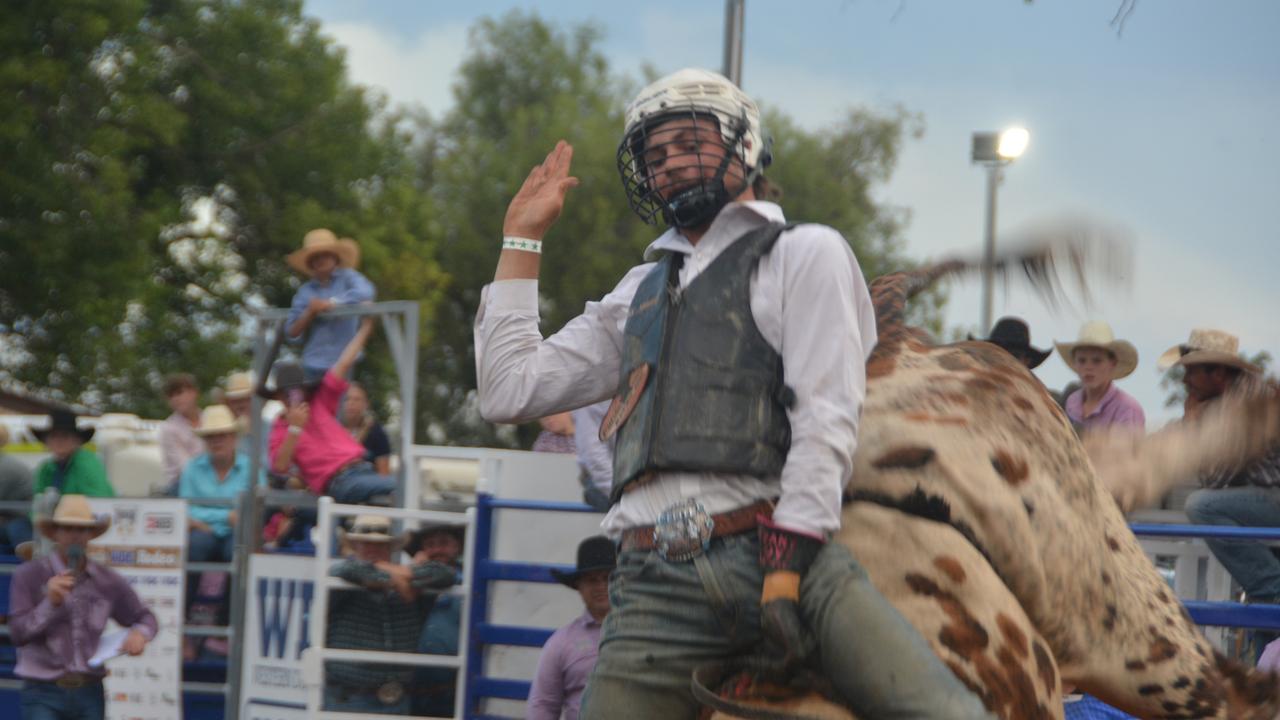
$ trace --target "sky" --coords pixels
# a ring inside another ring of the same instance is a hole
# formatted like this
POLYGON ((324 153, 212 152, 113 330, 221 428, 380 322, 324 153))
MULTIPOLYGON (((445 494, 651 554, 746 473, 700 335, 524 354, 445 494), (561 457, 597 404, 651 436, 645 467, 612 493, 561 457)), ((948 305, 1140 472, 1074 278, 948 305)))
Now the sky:
MULTIPOLYGON (((971 134, 1021 125, 1032 135, 1026 154, 1006 169, 997 197, 997 242, 1047 218, 1079 213, 1127 228, 1133 238, 1133 265, 1121 283, 1096 293, 1094 304, 1051 309, 1023 287, 996 288, 993 316, 1016 314, 1029 321, 1034 346, 1075 339, 1083 321, 1102 319, 1139 349, 1139 369, 1118 384, 1142 403, 1152 429, 1181 414, 1166 408, 1154 359, 1197 327, 1221 328, 1239 336, 1242 350, 1280 355, 1280 325, 1270 314, 1280 306, 1280 243, 1274 222, 1280 189, 1280 4, 1270 0, 1137 2, 1120 32, 1112 23, 1122 0, 1005 0, 933 1, 746 0, 742 86, 761 103, 781 110, 813 131, 834 124, 852 106, 887 110, 899 105, 924 117, 925 135, 905 144, 894 178, 877 192, 879 201, 910 210, 906 251, 919 259, 980 252, 984 231, 985 171, 969 162, 971 134)), ((605 32, 600 48, 615 71, 638 79, 645 64, 665 73, 689 66, 721 68, 725 2, 718 0, 648 0, 643 3, 378 0, 307 0, 304 11, 321 22, 322 31, 345 48, 353 81, 383 91, 393 103, 419 106, 438 116, 451 106, 450 88, 467 46, 467 30, 480 18, 523 9, 565 28, 591 21, 605 32)), ((975 279, 950 284, 947 326, 978 333, 981 284, 975 279)), ((1056 354, 1036 371, 1050 388, 1062 388, 1075 376, 1056 354)))

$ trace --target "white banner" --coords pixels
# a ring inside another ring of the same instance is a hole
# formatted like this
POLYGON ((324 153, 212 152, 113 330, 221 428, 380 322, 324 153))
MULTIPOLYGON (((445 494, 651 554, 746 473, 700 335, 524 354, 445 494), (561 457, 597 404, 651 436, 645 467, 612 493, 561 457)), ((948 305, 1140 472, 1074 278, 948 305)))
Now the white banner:
POLYGON ((315 591, 313 580, 315 560, 310 557, 255 554, 250 557, 248 578, 245 586, 248 592, 244 628, 241 719, 246 720, 291 720, 305 717, 307 688, 304 682, 302 653, 308 646, 308 620, 315 591))
MULTIPOLYGON (((107 720, 176 720, 182 717, 181 670, 181 650, 184 613, 184 563, 187 541, 187 510, 185 500, 150 500, 89 498, 94 513, 110 515, 112 522, 110 529, 90 545, 89 554, 93 560, 112 568, 125 577, 143 602, 155 614, 159 631, 141 656, 116 656, 106 662, 109 673, 105 682, 107 720)), ((113 622, 108 624, 104 637, 119 629, 113 622)))

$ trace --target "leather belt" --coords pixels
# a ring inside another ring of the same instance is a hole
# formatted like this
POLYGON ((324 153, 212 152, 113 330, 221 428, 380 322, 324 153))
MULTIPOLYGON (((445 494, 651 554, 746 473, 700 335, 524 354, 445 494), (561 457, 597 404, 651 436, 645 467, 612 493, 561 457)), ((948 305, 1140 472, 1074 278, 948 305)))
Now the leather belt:
POLYGON ((52 684, 62 689, 73 690, 101 683, 103 678, 99 676, 82 673, 67 673, 59 677, 49 680, 40 680, 35 682, 43 682, 52 684))
MULTIPOLYGON (((773 500, 762 500, 752 504, 711 516, 713 526, 710 535, 710 539, 741 533, 755 528, 758 524, 757 517, 761 515, 771 518, 774 505, 773 500)), ((648 551, 656 548, 656 526, 651 525, 627 529, 621 534, 620 551, 648 551)))

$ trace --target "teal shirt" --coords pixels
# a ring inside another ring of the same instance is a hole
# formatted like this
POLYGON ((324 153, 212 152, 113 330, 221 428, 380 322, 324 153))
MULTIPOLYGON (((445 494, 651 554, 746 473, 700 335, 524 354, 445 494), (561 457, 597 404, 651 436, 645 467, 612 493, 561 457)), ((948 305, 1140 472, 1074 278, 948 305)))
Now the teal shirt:
MULTIPOLYGON (((69 458, 59 491, 62 495, 73 494, 80 494, 91 497, 114 497, 114 490, 107 478, 105 467, 96 455, 81 446, 69 458)), ((37 495, 53 485, 57 467, 55 461, 51 458, 44 462, 37 468, 34 492, 37 495)))
MULTIPOLYGON (((179 479, 179 497, 192 501, 204 498, 235 498, 242 492, 250 488, 250 461, 246 455, 237 451, 235 460, 225 479, 219 481, 208 452, 194 458, 186 465, 179 479)), ((232 530, 228 522, 228 517, 232 508, 224 506, 202 506, 191 502, 188 513, 190 517, 208 524, 217 537, 226 537, 232 530)), ((258 484, 262 484, 261 473, 258 484)))

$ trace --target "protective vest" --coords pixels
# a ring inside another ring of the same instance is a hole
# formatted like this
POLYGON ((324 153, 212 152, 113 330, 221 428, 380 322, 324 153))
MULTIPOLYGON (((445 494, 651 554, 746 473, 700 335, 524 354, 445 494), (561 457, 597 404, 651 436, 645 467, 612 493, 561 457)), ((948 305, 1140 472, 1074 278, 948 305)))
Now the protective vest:
POLYGON ((627 485, 649 472, 668 471, 728 473, 763 477, 779 475, 790 447, 791 431, 786 411, 794 402, 794 393, 784 385, 782 358, 763 337, 756 325, 750 307, 750 280, 760 258, 770 252, 785 226, 772 223, 737 239, 682 291, 677 278, 684 256, 668 252, 641 283, 633 300, 624 333, 623 361, 618 394, 602 426, 602 437, 617 433, 611 501, 616 502, 627 485))

